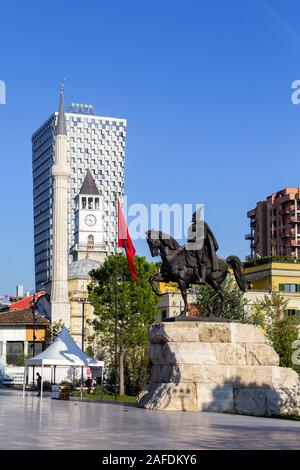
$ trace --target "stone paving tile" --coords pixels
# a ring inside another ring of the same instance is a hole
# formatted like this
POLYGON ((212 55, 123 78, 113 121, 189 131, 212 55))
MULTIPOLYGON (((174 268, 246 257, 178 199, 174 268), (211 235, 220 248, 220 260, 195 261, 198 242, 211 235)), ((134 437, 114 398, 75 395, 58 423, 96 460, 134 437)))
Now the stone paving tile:
POLYGON ((207 413, 148 411, 130 406, 100 403, 50 400, 49 396, 41 399, 28 393, 23 400, 21 392, 8 391, 0 389, 0 449, 147 449, 300 449, 300 422, 274 419, 212 413, 207 413))

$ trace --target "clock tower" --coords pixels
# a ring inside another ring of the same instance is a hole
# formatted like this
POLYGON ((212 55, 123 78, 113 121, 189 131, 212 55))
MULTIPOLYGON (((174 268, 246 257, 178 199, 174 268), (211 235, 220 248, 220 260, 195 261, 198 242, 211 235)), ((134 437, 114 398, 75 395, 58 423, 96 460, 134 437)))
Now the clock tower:
POLYGON ((75 203, 76 207, 75 212, 75 244, 73 248, 74 261, 89 258, 102 262, 103 262, 106 256, 106 246, 104 240, 103 220, 104 216, 103 205, 103 198, 100 194, 90 170, 88 170, 79 193, 75 199, 75 203))

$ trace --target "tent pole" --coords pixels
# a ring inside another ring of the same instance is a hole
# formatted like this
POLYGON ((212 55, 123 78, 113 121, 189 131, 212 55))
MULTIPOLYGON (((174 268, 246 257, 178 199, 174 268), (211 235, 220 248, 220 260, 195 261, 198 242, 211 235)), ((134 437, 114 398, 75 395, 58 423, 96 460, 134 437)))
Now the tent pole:
POLYGON ((41 377, 42 375, 41 380, 41 388, 40 395, 40 399, 42 399, 43 393, 43 363, 42 361, 41 370, 41 377))
POLYGON ((25 396, 25 392, 26 376, 26 365, 24 365, 23 381, 23 399, 25 396))
POLYGON ((103 367, 101 367, 101 383, 100 388, 101 386, 100 391, 100 399, 102 402, 103 396, 103 367))

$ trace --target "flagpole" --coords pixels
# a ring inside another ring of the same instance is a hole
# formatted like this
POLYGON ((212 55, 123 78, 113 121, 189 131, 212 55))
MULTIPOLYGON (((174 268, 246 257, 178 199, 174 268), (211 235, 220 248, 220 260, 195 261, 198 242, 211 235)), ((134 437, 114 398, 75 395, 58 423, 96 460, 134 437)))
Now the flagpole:
POLYGON ((115 353, 115 358, 114 362, 115 362, 114 366, 115 370, 115 388, 114 386, 115 394, 115 402, 117 399, 117 266, 118 244, 118 204, 117 193, 115 193, 115 200, 116 222, 116 228, 115 261, 115 266, 114 287, 114 310, 115 310, 114 314, 115 318, 114 317, 115 323, 114 339, 115 345, 114 343, 115 353))
MULTIPOLYGON (((136 284, 138 283, 134 261, 135 248, 132 243, 129 233, 120 204, 120 201, 118 200, 117 193, 113 193, 115 194, 116 216, 117 228, 116 226, 117 241, 116 239, 115 262, 115 281, 114 285, 115 293, 114 291, 115 309, 115 374, 117 378, 117 361, 118 357, 117 344, 117 329, 118 313, 117 294, 118 262, 119 259, 118 254, 118 248, 120 247, 125 248, 128 266, 131 274, 136 284)), ((122 390, 120 387, 121 375, 121 359, 119 365, 119 387, 118 391, 124 393, 123 386, 124 379, 123 360, 122 356, 122 390)), ((120 350, 120 360, 121 358, 121 354, 123 355, 120 350)), ((115 391, 115 400, 116 398, 116 389, 115 391)), ((121 281, 123 280, 121 277, 121 281)))

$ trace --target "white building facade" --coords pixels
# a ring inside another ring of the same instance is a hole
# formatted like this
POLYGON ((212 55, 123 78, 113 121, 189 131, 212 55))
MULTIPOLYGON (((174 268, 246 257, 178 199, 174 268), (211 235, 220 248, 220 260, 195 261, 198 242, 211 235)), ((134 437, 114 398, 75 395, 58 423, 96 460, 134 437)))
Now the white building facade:
MULTIPOLYGON (((67 143, 67 156, 71 174, 68 185, 68 245, 69 263, 74 259, 74 247, 80 243, 76 237, 78 218, 78 196, 89 169, 98 189, 102 213, 101 230, 104 250, 108 255, 114 252, 117 238, 116 231, 116 199, 124 197, 124 174, 125 156, 126 120, 110 117, 97 116, 93 114, 92 108, 81 105, 74 105, 65 113, 66 119, 67 143)), ((32 136, 32 161, 33 183, 35 271, 36 288, 39 289, 52 278, 53 210, 53 182, 51 177, 55 148, 55 130, 58 113, 53 113, 32 136)))

